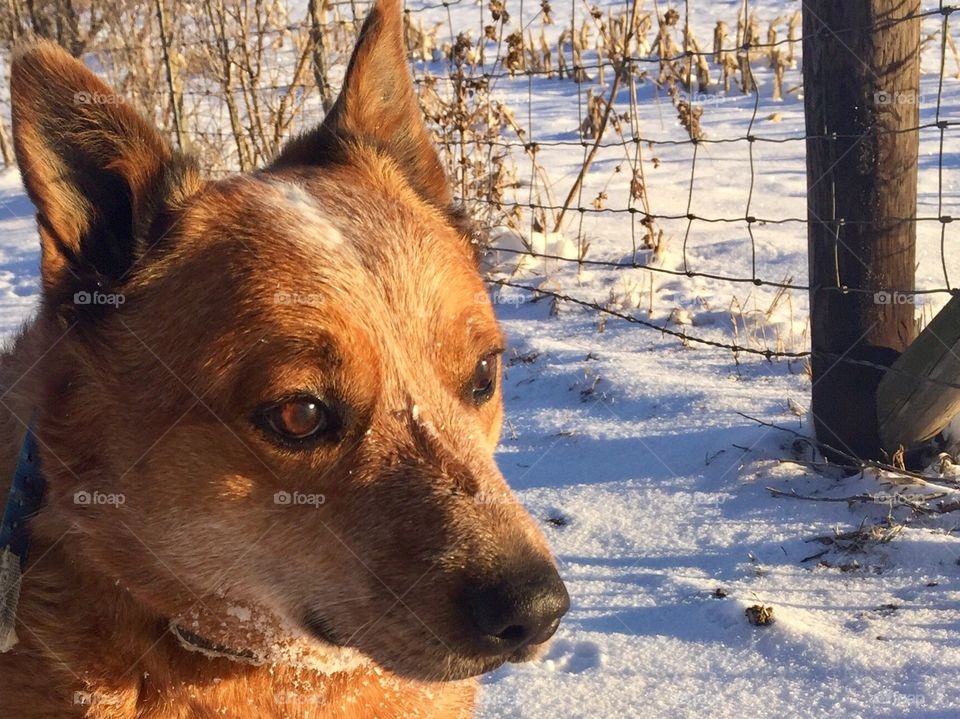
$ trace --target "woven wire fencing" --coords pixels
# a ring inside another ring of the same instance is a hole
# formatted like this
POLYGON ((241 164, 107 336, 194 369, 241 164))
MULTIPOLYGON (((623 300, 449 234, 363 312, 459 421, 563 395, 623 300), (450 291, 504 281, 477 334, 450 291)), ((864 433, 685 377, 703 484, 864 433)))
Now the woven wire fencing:
MULTIPOLYGON (((577 308, 614 318, 678 338, 685 344, 718 347, 734 353, 792 360, 808 357, 805 189, 801 3, 752 0, 662 2, 647 0, 600 2, 533 0, 408 0, 405 7, 406 38, 418 94, 459 199, 489 233, 492 250, 486 264, 491 278, 509 297, 548 298, 557 312, 577 308)), ((156 2, 98 4, 57 29, 60 39, 190 151, 216 176, 264 165, 288 137, 317 124, 335 95, 368 4, 353 0, 248 2, 156 2)), ((960 63, 949 4, 922 7, 920 121, 911 131, 920 134, 917 282, 915 288, 884 288, 892 302, 904 294, 919 304, 918 321, 924 324, 950 294, 957 264, 949 249, 949 230, 958 196, 952 176, 960 149, 955 133, 960 63)), ((0 13, 9 44, 41 27, 15 3, 0 13)), ((848 287, 838 277, 837 292, 877 292, 876 288, 848 287)))

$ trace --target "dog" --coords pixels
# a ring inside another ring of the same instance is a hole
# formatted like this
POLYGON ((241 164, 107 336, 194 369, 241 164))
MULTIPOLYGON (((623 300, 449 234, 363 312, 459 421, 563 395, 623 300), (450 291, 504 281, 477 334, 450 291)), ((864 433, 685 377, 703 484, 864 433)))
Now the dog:
POLYGON ((534 657, 557 628, 570 600, 539 526, 514 498, 493 460, 502 418, 501 378, 504 341, 478 271, 476 240, 454 202, 441 164, 418 109, 403 42, 400 0, 377 0, 362 28, 339 96, 321 125, 285 145, 269 167, 214 181, 80 63, 48 41, 18 49, 11 69, 14 146, 24 185, 36 209, 41 247, 41 296, 38 310, 0 359, 0 494, 10 495, 0 534, 0 716, 7 718, 204 719, 471 717, 480 674, 534 657))

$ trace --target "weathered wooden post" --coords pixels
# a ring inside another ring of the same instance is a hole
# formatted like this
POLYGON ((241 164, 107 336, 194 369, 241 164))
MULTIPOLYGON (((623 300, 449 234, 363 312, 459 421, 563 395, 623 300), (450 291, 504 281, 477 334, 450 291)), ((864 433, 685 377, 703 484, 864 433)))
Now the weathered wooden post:
POLYGON ((864 360, 888 367, 915 337, 917 330, 913 300, 915 253, 919 88, 920 0, 805 0, 803 7, 803 71, 806 126, 809 268, 813 386, 811 407, 818 440, 862 459, 880 456, 875 393, 883 371, 843 360, 864 360), (870 292, 842 292, 838 287, 870 292), (883 289, 898 289, 901 293, 885 293, 883 289))

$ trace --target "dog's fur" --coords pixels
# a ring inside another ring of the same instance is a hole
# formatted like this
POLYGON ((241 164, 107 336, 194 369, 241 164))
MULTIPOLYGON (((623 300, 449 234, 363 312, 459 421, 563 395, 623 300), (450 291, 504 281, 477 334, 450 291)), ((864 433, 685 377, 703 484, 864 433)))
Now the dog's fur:
POLYGON ((17 618, 18 645, 0 657, 0 717, 82 717, 118 719, 470 716, 478 674, 533 654, 530 646, 504 656, 472 650, 457 601, 465 581, 501 578, 525 562, 553 563, 535 523, 514 500, 491 458, 501 423, 501 395, 477 407, 463 394, 478 359, 500 348, 503 342, 476 268, 475 250, 452 204, 444 172, 419 115, 403 47, 399 0, 380 0, 365 24, 339 99, 322 126, 287 145, 270 168, 213 183, 87 69, 50 43, 36 43, 18 52, 11 71, 15 144, 24 184, 36 208, 42 247, 41 308, 0 364, 0 492, 5 496, 27 424, 33 419, 47 489, 42 510, 31 520, 32 545, 17 618), (302 390, 336 398, 346 417, 341 437, 304 451, 280 446, 251 419, 262 405, 302 390), (250 655, 252 663, 205 653, 175 637, 171 622, 228 653, 250 655), (324 495, 324 503, 278 506, 276 492, 324 495), (75 292, 123 295, 123 305, 77 304, 75 292), (113 504, 75 502, 77 491, 115 497, 113 504))

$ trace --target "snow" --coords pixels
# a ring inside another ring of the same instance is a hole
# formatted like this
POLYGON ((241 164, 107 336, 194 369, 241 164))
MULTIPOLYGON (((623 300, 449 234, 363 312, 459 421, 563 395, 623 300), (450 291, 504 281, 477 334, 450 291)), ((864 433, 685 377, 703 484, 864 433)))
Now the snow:
MULTIPOLYGON (((848 534, 893 519, 907 520, 901 498, 929 491, 921 486, 897 487, 878 474, 844 480, 802 464, 817 459, 807 441, 758 423, 744 415, 807 434, 810 381, 802 362, 773 361, 680 342, 660 333, 531 293, 503 287, 492 294, 511 346, 505 357, 506 421, 497 459, 508 480, 548 535, 571 593, 573 607, 543 658, 505 667, 484 678, 479 717, 602 717, 798 719, 904 717, 931 719, 960 716, 960 553, 956 516, 921 517, 873 542, 858 542, 848 534), (767 488, 816 497, 874 496, 874 502, 822 502, 773 495, 767 488), (744 610, 756 604, 773 607, 773 624, 752 626, 744 610)), ((502 252, 487 259, 494 276, 604 304, 652 322, 720 342, 802 351, 807 343, 806 293, 632 269, 576 268, 567 263, 532 261, 502 252)), ((795 92, 776 104, 769 100, 769 71, 758 69, 762 104, 755 114, 752 97, 721 97, 707 103, 702 121, 708 139, 742 137, 751 125, 757 135, 786 142, 753 144, 755 183, 750 194, 748 143, 701 145, 696 164, 692 211, 700 217, 745 217, 782 218, 806 217, 802 99, 795 92)), ((750 278, 755 250, 756 277, 772 281, 806 282, 806 227, 801 223, 755 224, 753 246, 743 223, 692 223, 685 243, 692 148, 688 145, 654 146, 660 167, 644 166, 654 212, 681 218, 660 221, 667 245, 658 256, 643 256, 657 266, 750 278)), ((10 334, 36 305, 38 251, 31 209, 13 172, 0 178, 0 331, 10 334)), ((520 78, 498 81, 502 96, 524 108, 531 91, 537 117, 530 139, 578 141, 574 83, 520 78)), ((939 131, 922 131, 919 215, 958 214, 956 131, 945 133, 942 208, 937 209, 939 131)), ((582 226, 590 241, 588 259, 618 261, 632 257, 631 219, 619 214, 587 215, 582 226)), ((642 85, 640 120, 644 137, 684 139, 669 100, 642 85)), ((939 222, 918 223, 918 287, 944 287, 939 222)), ((576 224, 566 233, 505 233, 498 247, 576 257, 576 224)), ((559 191, 570 187, 582 155, 579 148, 544 146, 540 159, 550 170, 559 191)), ((602 149, 582 191, 585 204, 605 188, 623 148, 602 149)), ((936 117, 938 49, 925 51, 920 122, 936 117)), ((476 27, 479 7, 466 2, 434 11, 440 21, 476 27)), ((718 16, 730 22, 739 1, 712 2, 697 21, 701 40, 718 16)), ((960 108, 957 80, 945 79, 940 115, 953 119, 960 108)), ((765 21, 800 4, 766 1, 749 3, 765 21)), ((929 319, 947 295, 925 295, 917 314, 929 319)), ((960 277, 960 260, 949 249, 955 225, 947 225, 947 272, 960 277)), ((517 23, 530 21, 539 4, 513 12, 517 23)), ((623 206, 624 193, 609 188, 610 206, 623 206)), ((556 7, 557 25, 567 23, 569 8, 556 7)), ((936 16, 924 25, 925 35, 940 23, 936 16)))

